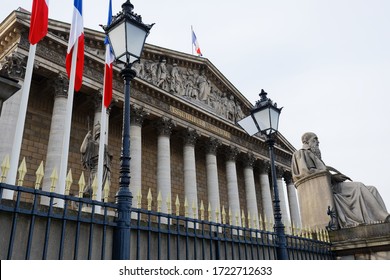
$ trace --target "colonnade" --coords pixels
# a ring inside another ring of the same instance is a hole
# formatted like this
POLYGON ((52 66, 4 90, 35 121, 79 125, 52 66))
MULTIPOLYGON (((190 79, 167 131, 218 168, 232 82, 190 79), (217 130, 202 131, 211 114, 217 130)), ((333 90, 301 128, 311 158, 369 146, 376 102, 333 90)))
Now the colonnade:
MULTIPOLYGON (((259 217, 273 224, 273 211, 272 194, 269 177, 269 162, 263 160, 262 165, 254 164, 261 159, 256 159, 254 155, 250 153, 243 155, 244 169, 244 186, 239 186, 237 175, 237 164, 238 154, 242 155, 237 147, 223 145, 219 139, 211 136, 206 140, 202 140, 205 153, 205 160, 207 196, 207 205, 211 206, 210 216, 212 221, 221 221, 221 210, 220 183, 218 177, 218 150, 223 146, 225 153, 225 165, 228 205, 226 205, 233 215, 238 217, 239 224, 241 224, 241 213, 242 209, 253 217, 259 217), (245 191, 246 210, 241 208, 240 201, 240 191, 243 187, 245 191), (261 197, 257 197, 257 193, 261 193, 261 197), (259 178, 254 178, 256 173, 259 178), (259 182, 257 187, 255 181, 259 182), (256 191, 258 187, 261 191, 256 191)), ((157 172, 156 176, 157 192, 162 194, 162 201, 173 200, 171 187, 172 183, 171 174, 171 134, 176 122, 167 117, 161 117, 155 123, 157 134, 157 172)), ((199 205, 196 169, 196 157, 195 148, 200 135, 194 128, 182 128, 183 150, 183 156, 184 196, 188 198, 188 216, 198 218, 198 209, 199 205)), ((66 91, 66 80, 61 76, 57 78, 52 119, 46 159, 45 174, 50 174, 57 163, 60 162, 63 125, 65 116, 64 110, 67 96, 66 91)), ((130 132, 131 143, 130 147, 131 161, 138 164, 131 164, 130 169, 131 176, 130 189, 135 197, 142 189, 142 134, 143 122, 148 113, 140 107, 132 106, 130 132)), ((296 226, 300 226, 300 221, 297 195, 289 173, 282 170, 278 175, 277 183, 279 188, 283 221, 287 226, 292 223, 296 226)), ((94 123, 100 119, 100 106, 96 106, 94 123)), ((167 213, 171 211, 165 202, 161 204, 161 211, 167 213)), ((43 184, 43 190, 48 190, 50 185, 48 175, 43 184)), ((61 194, 65 190, 55 190, 61 194)), ((258 223, 259 219, 251 218, 258 223)))

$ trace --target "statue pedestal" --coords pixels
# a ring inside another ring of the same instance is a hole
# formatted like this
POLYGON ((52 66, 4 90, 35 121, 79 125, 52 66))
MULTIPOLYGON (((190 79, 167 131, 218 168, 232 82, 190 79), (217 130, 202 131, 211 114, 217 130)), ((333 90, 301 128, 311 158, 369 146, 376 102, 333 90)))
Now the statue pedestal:
POLYGON ((319 229, 325 229, 328 225, 331 218, 327 213, 329 207, 334 211, 334 203, 333 194, 331 188, 330 174, 326 171, 322 171, 311 175, 299 180, 294 183, 297 189, 301 215, 302 227, 309 227, 312 229, 318 228, 319 229))

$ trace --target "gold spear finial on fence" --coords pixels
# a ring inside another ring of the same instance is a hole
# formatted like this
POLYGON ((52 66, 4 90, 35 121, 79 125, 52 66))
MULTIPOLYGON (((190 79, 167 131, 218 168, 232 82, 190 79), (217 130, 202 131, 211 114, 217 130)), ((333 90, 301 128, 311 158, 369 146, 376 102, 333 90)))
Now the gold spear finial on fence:
POLYGON ((229 208, 229 212, 228 210, 229 214, 229 224, 232 225, 233 225, 232 221, 233 222, 232 212, 230 206, 229 208))
POLYGON ((250 211, 248 211, 247 221, 248 225, 248 228, 251 228, 252 224, 251 218, 250 211))
POLYGON ((236 226, 240 226, 239 221, 239 215, 237 211, 235 212, 236 226))
POLYGON ((184 212, 186 218, 187 216, 188 218, 188 209, 189 207, 187 197, 185 197, 184 206, 185 214, 184 212))
POLYGON ((222 206, 222 223, 225 224, 226 224, 226 213, 225 208, 226 207, 222 206))
POLYGON ((137 194, 136 199, 137 197, 137 208, 140 209, 142 205, 142 195, 141 188, 139 188, 137 194))
POLYGON ((178 194, 176 195, 175 206, 175 210, 176 210, 175 212, 176 216, 180 216, 180 203, 178 194))
POLYGON ((108 180, 106 180, 104 188, 104 202, 108 202, 109 196, 110 186, 108 180))
POLYGON ((44 170, 43 161, 41 161, 41 162, 35 174, 36 174, 35 189, 39 189, 41 186, 42 180, 44 176, 44 170))
POLYGON ((260 213, 259 218, 259 230, 264 230, 263 225, 262 216, 260 213))
POLYGON ((6 181, 5 180, 7 176, 8 172, 10 168, 10 164, 9 155, 6 155, 1 165, 1 169, 2 173, 0 180, 2 183, 6 181))
POLYGON ((21 186, 23 185, 25 175, 26 175, 27 172, 26 161, 24 156, 23 159, 18 169, 19 178, 18 181, 18 185, 21 186))
POLYGON ((51 181, 50 192, 55 192, 56 185, 58 178, 57 172, 56 168, 54 168, 50 177, 51 181))
POLYGON ((158 194, 157 201, 157 212, 161 212, 162 202, 162 195, 161 190, 158 194))
POLYGON ((197 217, 197 208, 195 200, 193 200, 192 206, 193 214, 193 218, 196 219, 197 217))
POLYGON ((204 220, 204 214, 205 210, 203 200, 201 200, 200 209, 201 216, 201 220, 204 220))
POLYGON ((148 205, 147 206, 147 210, 150 211, 151 211, 151 207, 153 198, 152 195, 151 190, 149 187, 147 198, 148 205))
POLYGON ((242 227, 246 228, 244 227, 246 227, 245 214, 243 210, 242 209, 241 218, 242 227))
POLYGON ((167 209, 167 213, 170 214, 172 213, 172 210, 171 203, 172 205, 171 200, 171 196, 169 195, 166 200, 167 209))
POLYGON ((220 223, 219 222, 220 208, 218 204, 218 208, 217 206, 215 212, 216 216, 216 223, 220 223))
POLYGON ((84 172, 82 172, 78 182, 79 190, 78 196, 79 198, 83 198, 83 193, 85 185, 85 183, 84 172))
POLYGON ((211 208, 211 204, 209 201, 208 206, 208 221, 211 221, 212 220, 211 211, 212 211, 211 208))
POLYGON ((73 182, 72 173, 71 169, 69 169, 66 179, 65 194, 65 195, 69 195, 71 186, 73 182))

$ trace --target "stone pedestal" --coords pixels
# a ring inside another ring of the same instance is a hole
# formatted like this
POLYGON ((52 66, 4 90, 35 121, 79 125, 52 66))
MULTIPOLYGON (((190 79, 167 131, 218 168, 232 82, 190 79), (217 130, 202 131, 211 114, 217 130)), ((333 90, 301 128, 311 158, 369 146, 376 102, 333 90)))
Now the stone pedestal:
POLYGON ((327 214, 328 208, 334 209, 334 202, 331 187, 330 176, 328 172, 324 171, 309 176, 295 182, 298 194, 300 208, 302 225, 304 227, 323 229, 329 224, 330 216, 327 214))

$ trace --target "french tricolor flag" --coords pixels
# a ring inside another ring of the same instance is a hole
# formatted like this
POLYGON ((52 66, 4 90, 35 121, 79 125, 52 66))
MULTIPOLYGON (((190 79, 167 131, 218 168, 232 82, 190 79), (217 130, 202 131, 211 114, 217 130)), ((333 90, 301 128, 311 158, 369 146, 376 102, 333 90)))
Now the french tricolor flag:
MULTIPOLYGON (((107 109, 110 104, 112 99, 112 93, 113 89, 112 85, 113 81, 113 63, 115 58, 113 53, 112 52, 111 47, 109 43, 108 37, 106 37, 105 40, 106 51, 105 54, 105 63, 104 90, 103 95, 104 93, 104 105, 107 109)), ((110 0, 109 3, 108 19, 107 26, 111 25, 112 17, 112 1, 110 0)))
POLYGON ((82 0, 74 0, 74 6, 72 22, 70 32, 67 52, 66 59, 66 70, 69 78, 70 78, 72 59, 72 55, 77 55, 77 59, 75 73, 75 81, 74 90, 79 91, 82 85, 82 79, 84 64, 84 32, 83 28, 82 5, 82 0), (75 46, 77 43, 77 52, 78 53, 74 54, 75 46))
POLYGON ((49 0, 34 0, 33 2, 31 14, 30 28, 29 37, 30 44, 34 45, 40 41, 43 37, 45 37, 48 31, 48 12, 49 0))
POLYGON ((197 38, 192 28, 192 27, 191 25, 192 35, 192 43, 195 49, 196 53, 200 56, 202 56, 202 52, 201 52, 197 38))

